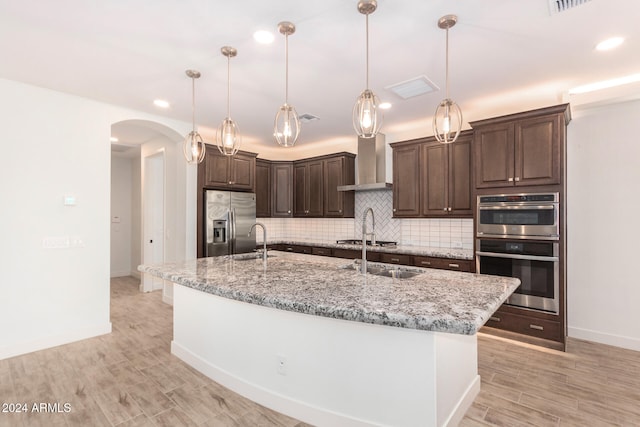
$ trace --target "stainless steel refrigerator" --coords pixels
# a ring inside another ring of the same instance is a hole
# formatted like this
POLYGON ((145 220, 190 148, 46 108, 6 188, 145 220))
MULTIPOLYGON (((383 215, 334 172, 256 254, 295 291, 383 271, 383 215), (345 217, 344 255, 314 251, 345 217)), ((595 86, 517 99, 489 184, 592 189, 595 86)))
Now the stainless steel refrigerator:
POLYGON ((249 236, 250 227, 256 222, 256 198, 254 193, 247 193, 211 190, 206 190, 205 195, 205 242, 204 255, 207 257, 250 252, 256 249, 255 228, 249 236))

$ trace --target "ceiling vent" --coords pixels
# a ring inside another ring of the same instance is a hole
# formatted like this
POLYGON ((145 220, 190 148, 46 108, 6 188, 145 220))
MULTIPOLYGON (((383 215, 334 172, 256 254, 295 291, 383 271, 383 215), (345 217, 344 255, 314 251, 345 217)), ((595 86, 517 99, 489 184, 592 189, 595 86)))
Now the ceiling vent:
POLYGON ((550 14, 553 15, 570 9, 581 5, 592 0, 549 0, 549 6, 550 14))
POLYGON ((440 90, 434 83, 425 76, 423 75, 395 84, 385 87, 385 89, 392 92, 403 99, 407 99, 440 90))
POLYGON ((319 117, 306 113, 305 113, 299 116, 300 123, 306 123, 319 120, 319 117))

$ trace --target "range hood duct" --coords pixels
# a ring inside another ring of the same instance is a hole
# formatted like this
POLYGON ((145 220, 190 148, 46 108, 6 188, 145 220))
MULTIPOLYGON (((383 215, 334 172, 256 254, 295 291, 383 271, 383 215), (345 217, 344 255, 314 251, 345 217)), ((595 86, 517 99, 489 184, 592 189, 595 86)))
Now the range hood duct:
POLYGON ((378 133, 375 138, 358 138, 358 147, 356 160, 357 164, 357 179, 355 185, 346 185, 337 187, 337 191, 359 191, 382 190, 391 188, 392 184, 386 182, 386 150, 385 135, 378 133))

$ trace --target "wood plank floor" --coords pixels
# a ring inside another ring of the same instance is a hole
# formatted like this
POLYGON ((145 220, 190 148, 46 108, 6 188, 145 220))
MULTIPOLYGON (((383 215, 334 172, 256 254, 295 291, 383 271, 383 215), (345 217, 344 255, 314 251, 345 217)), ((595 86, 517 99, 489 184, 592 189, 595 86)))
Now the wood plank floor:
MULTIPOLYGON (((200 374, 169 353, 172 334, 172 308, 161 302, 160 292, 143 294, 138 291, 138 281, 130 277, 111 279, 111 317, 114 333, 107 335, 0 361, 0 403, 28 403, 27 413, 0 413, 0 427, 41 426, 264 426, 305 427, 305 424, 256 404, 224 388, 200 374), (42 412, 34 412, 33 403, 54 404, 42 412), (71 405, 66 413, 64 404, 71 405)), ((567 353, 555 351, 479 334, 479 369, 482 379, 481 392, 461 423, 462 426, 640 426, 640 353, 578 340, 570 340, 567 353)))

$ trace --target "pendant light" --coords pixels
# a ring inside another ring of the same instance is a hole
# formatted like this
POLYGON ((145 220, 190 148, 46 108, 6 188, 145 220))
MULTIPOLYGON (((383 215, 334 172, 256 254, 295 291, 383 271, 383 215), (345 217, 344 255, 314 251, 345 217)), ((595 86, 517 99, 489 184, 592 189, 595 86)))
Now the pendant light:
POLYGON ((241 142, 241 136, 240 136, 237 124, 231 119, 230 112, 230 59, 238 54, 235 48, 228 46, 221 47, 222 54, 227 57, 228 84, 227 85, 227 115, 217 130, 216 139, 217 146, 220 152, 225 155, 232 156, 236 154, 239 149, 241 142))
POLYGON ((274 123, 274 136, 278 144, 284 147, 292 147, 296 142, 300 132, 300 122, 299 117, 294 107, 288 104, 288 36, 295 32, 295 26, 292 22, 283 21, 278 24, 278 31, 285 36, 285 103, 279 109, 276 115, 274 123))
POLYGON ((380 129, 383 119, 382 113, 379 109, 379 99, 369 88, 369 14, 373 13, 377 7, 377 0, 360 0, 357 5, 358 11, 366 16, 366 88, 359 96, 353 109, 353 125, 356 132, 361 138, 374 138, 380 129))
POLYGON ((446 30, 446 98, 440 102, 434 115, 433 122, 433 131, 436 139, 442 143, 451 143, 456 141, 460 133, 462 125, 462 113, 460 108, 449 96, 449 29, 455 25, 457 21, 457 15, 446 15, 439 19, 438 23, 438 27, 446 30))
POLYGON ((201 75, 199 71, 193 70, 185 70, 186 75, 192 79, 192 130, 186 137, 183 143, 183 153, 188 164, 198 164, 202 162, 205 156, 205 145, 201 136, 196 130, 195 123, 195 79, 199 79, 201 75))

